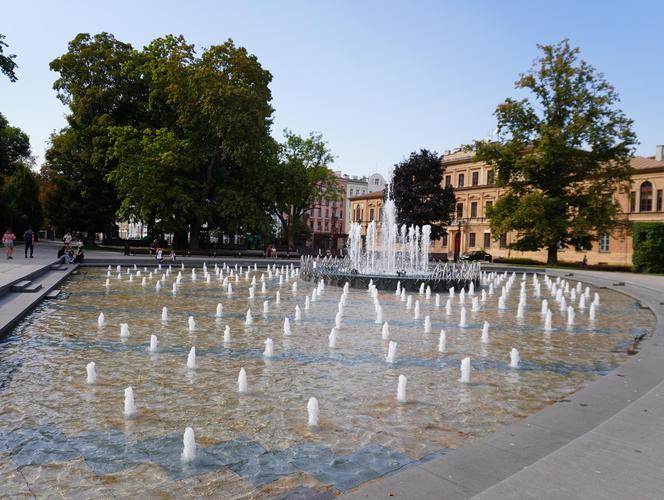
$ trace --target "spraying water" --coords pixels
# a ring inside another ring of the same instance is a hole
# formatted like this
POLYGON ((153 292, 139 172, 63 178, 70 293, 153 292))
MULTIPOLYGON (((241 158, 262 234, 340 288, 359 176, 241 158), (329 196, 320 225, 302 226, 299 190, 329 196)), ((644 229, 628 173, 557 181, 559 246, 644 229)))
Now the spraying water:
POLYGON ((86 381, 87 384, 95 384, 96 382, 96 364, 93 362, 91 362, 86 365, 87 378, 86 381))
POLYGON ((242 367, 240 370, 238 377, 238 391, 241 395, 242 394, 246 393, 248 390, 247 375, 245 369, 242 367))
POLYGON ((180 459, 184 462, 190 462, 194 460, 196 456, 196 448, 195 435, 193 430, 191 427, 187 427, 184 433, 183 440, 183 451, 180 459))
POLYGON ((311 397, 308 402, 307 406, 308 418, 308 427, 318 427, 319 423, 319 406, 318 401, 315 397, 311 397))
POLYGON ((399 375, 398 381, 397 396, 397 401, 401 403, 405 403, 407 401, 406 394, 407 377, 403 375, 399 375))
POLYGON ((135 416, 137 412, 134 400, 133 388, 130 386, 125 389, 124 393, 125 397, 124 402, 124 412, 123 412, 126 417, 130 417, 135 416))

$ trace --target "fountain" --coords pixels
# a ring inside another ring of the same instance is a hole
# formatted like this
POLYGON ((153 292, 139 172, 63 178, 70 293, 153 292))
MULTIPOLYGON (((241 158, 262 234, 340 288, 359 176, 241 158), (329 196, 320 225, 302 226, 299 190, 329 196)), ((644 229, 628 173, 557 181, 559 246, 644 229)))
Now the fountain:
POLYGON ((274 353, 274 350, 273 341, 271 338, 267 338, 264 342, 265 346, 264 353, 263 351, 263 356, 269 358, 273 357, 274 353))
POLYGON ((382 306, 378 305, 377 304, 376 311, 376 318, 375 322, 376 324, 380 324, 383 323, 383 310, 382 306))
POLYGON ((438 351, 442 353, 446 351, 446 333, 444 329, 441 329, 439 338, 438 351))
POLYGON ((599 293, 595 292, 594 294, 594 298, 593 303, 596 307, 600 305, 600 298, 599 293))
POLYGON ((415 301, 414 312, 414 319, 419 319, 420 317, 420 304, 419 300, 417 300, 415 301))
POLYGON ((451 299, 448 299, 446 303, 445 312, 445 313, 447 316, 451 315, 451 308, 452 306, 451 299))
POLYGON ((332 328, 328 338, 328 344, 330 348, 336 348, 336 345, 337 333, 335 328, 332 328))
POLYGON ((156 335, 152 334, 150 338, 150 341, 149 352, 156 352, 159 344, 158 339, 156 335))
POLYGON ((390 363, 394 363, 396 358, 397 343, 393 341, 390 341, 388 345, 388 353, 386 357, 386 362, 390 363))
POLYGON ((463 327, 461 328, 467 327, 466 315, 466 311, 465 307, 462 306, 460 313, 459 327, 463 327))
POLYGON ((297 282, 293 282, 292 287, 292 292, 295 293, 297 292, 297 282))
POLYGON ((551 310, 547 310, 547 311, 545 315, 544 332, 545 331, 549 332, 552 331, 552 315, 551 310))
POLYGON ((297 321, 301 321, 302 319, 302 313, 300 308, 299 305, 296 305, 295 308, 295 315, 294 320, 297 321))
POLYGON ((413 306, 412 305, 412 296, 408 295, 407 297, 406 295, 406 309, 410 310, 413 306))
POLYGON ((385 322, 382 327, 382 339, 384 340, 388 340, 389 338, 389 326, 387 322, 385 322))
POLYGON ((242 367, 240 370, 238 377, 238 393, 243 394, 247 393, 248 389, 247 379, 247 375, 245 369, 242 367))
POLYGON ((479 299, 478 297, 473 297, 472 301, 471 310, 472 312, 476 312, 480 310, 479 299))
POLYGON ((505 310, 506 308, 506 299, 505 295, 501 295, 499 298, 498 303, 498 309, 501 310, 505 310))
POLYGON ((285 319, 284 317, 283 331, 284 335, 288 336, 291 335, 291 331, 289 318, 287 316, 285 319))
POLYGON ((308 417, 308 427, 319 427, 319 406, 317 398, 311 397, 308 401, 307 407, 308 417))
POLYGON ((196 328, 196 323, 193 316, 189 315, 191 316, 188 316, 188 327, 189 331, 194 331, 196 328))
POLYGON ((162 307, 161 317, 161 321, 164 322, 168 321, 168 310, 166 306, 162 307))
POLYGON ((567 311, 567 325, 569 326, 573 326, 575 322, 575 311, 573 307, 572 306, 568 306, 567 311))
POLYGON ((124 390, 124 415, 129 418, 135 416, 137 412, 134 400, 133 388, 130 386, 124 390))
POLYGON ((196 448, 195 435, 193 429, 190 427, 186 427, 183 438, 183 450, 181 456, 181 460, 186 463, 194 460, 196 456, 196 448))
POLYGON ((510 368, 518 369, 520 360, 519 352, 516 348, 512 348, 510 354, 510 368))
POLYGON ((121 323, 120 326, 120 336, 123 338, 127 338, 129 335, 129 331, 128 324, 126 323, 121 323))
POLYGON ((281 303, 280 302, 280 291, 276 291, 275 302, 277 304, 281 303))
POLYGON ((471 366, 471 362, 470 357, 465 357, 461 362, 460 371, 461 375, 458 382, 466 383, 470 383, 471 366))
POLYGON ((406 393, 407 377, 403 375, 399 375, 398 381, 397 396, 397 401, 400 403, 404 403, 407 401, 406 397, 406 393))
POLYGON ((192 346, 188 354, 187 361, 186 365, 188 369, 195 369, 196 367, 196 350, 194 346, 192 346))
POLYGON ((245 325, 249 326, 250 325, 253 323, 253 319, 251 310, 252 309, 248 308, 246 313, 245 320, 245 325))
POLYGON ((96 364, 93 362, 91 362, 86 365, 86 369, 87 375, 86 383, 91 385, 96 383, 96 364))
POLYGON ((100 328, 104 326, 105 322, 105 317, 103 312, 100 312, 100 313, 97 320, 97 324, 100 328))
POLYGON ((335 316, 335 328, 340 329, 341 327, 341 326, 343 315, 341 311, 338 311, 335 316))
POLYGON ((483 324, 481 339, 481 342, 487 344, 485 343, 489 343, 489 329, 490 325, 488 321, 485 321, 483 324))
POLYGON ((430 333, 431 331, 431 320, 429 315, 426 315, 424 321, 424 333, 430 333))
POLYGON ((596 317, 596 306, 595 302, 592 302, 589 309, 589 320, 591 321, 595 321, 596 317))
POLYGON ((545 315, 548 309, 548 301, 547 299, 543 299, 541 305, 541 309, 540 313, 541 315, 545 315))
POLYGON ((440 294, 436 293, 435 298, 435 307, 439 308, 441 304, 440 299, 440 294))

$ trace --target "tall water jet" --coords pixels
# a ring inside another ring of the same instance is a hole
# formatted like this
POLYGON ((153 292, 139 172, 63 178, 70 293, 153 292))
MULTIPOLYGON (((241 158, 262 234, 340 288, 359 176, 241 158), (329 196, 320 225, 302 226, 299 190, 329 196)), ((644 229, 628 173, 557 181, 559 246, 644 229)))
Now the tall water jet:
POLYGON ((188 327, 189 331, 194 331, 196 328, 196 323, 194 317, 190 315, 188 318, 188 327))
POLYGON ((91 362, 86 365, 87 378, 86 381, 87 384, 95 384, 96 382, 96 366, 95 362, 91 362))
POLYGON ((490 325, 489 322, 485 321, 483 325, 481 338, 481 342, 487 344, 485 343, 489 343, 489 329, 490 325))
POLYGON ((255 294, 255 290, 253 286, 248 289, 248 298, 250 299, 254 299, 255 294))
POLYGON ((137 412, 134 400, 133 388, 130 386, 124 390, 124 412, 123 412, 126 417, 130 417, 135 416, 137 412))
POLYGON ((458 382, 465 383, 470 383, 471 366, 471 362, 470 357, 465 357, 461 362, 460 371, 461 375, 458 382))
POLYGON ((465 307, 462 306, 460 313, 459 327, 466 327, 467 325, 466 315, 466 311, 465 307))
POLYGON ((308 417, 308 427, 318 427, 319 423, 319 406, 318 401, 315 397, 311 397, 308 401, 307 407, 308 417))
POLYGON ((482 289, 481 292, 480 301, 482 302, 486 302, 487 299, 487 295, 486 290, 482 289))
POLYGON ((240 370, 238 377, 238 393, 242 394, 246 393, 248 389, 247 376, 245 369, 242 367, 240 370))
POLYGON ((304 306, 305 310, 309 310, 310 308, 310 301, 311 303, 309 296, 306 296, 305 299, 305 304, 304 306))
POLYGON ((600 305, 600 297, 599 293, 595 292, 594 294, 594 298, 593 303, 596 307, 600 305))
POLYGON ((389 327, 388 322, 385 322, 382 327, 382 339, 384 340, 388 340, 389 338, 389 327))
POLYGON ((411 309, 412 307, 412 296, 408 295, 407 298, 406 303, 406 307, 407 309, 411 309))
POLYGON ((335 316, 335 328, 340 329, 341 327, 341 326, 343 315, 341 311, 338 311, 335 316))
POLYGON ((153 334, 152 336, 151 334, 150 341, 149 352, 156 352, 158 348, 158 344, 159 344, 157 336, 153 334))
POLYGON ((415 301, 414 312, 414 319, 419 319, 420 317, 420 304, 419 300, 417 300, 415 301))
POLYGON ((337 333, 335 328, 332 328, 330 333, 328 337, 328 344, 330 348, 336 348, 336 345, 337 333))
POLYGON ((275 302, 277 304, 281 303, 280 302, 280 291, 276 291, 275 302))
POLYGON ((545 315, 544 331, 552 331, 552 312, 548 309, 545 315))
POLYGON ((446 302, 445 313, 447 316, 451 315, 451 309, 452 305, 451 303, 451 299, 448 299, 446 302))
POLYGON ((291 335, 291 331, 289 318, 287 316, 285 319, 284 317, 283 331, 284 335, 289 336, 287 335, 291 335))
POLYGON ((107 288, 110 287, 110 279, 107 278, 105 282, 105 285, 107 288))
POLYGON ((251 310, 252 309, 248 308, 246 314, 245 321, 245 325, 250 325, 253 323, 253 319, 252 315, 251 310))
POLYGON ((436 293, 435 296, 435 307, 440 307, 441 304, 440 299, 440 294, 436 293))
POLYGON ((187 361, 186 365, 188 369, 195 369, 196 367, 196 351, 195 346, 192 346, 189 353, 188 354, 187 361))
POLYGON ((579 297, 578 307, 580 310, 584 310, 586 307, 586 296, 583 294, 582 293, 579 297))
POLYGON ((161 282, 159 281, 157 281, 155 286, 155 290, 158 292, 160 291, 161 287, 161 282))
POLYGON ((540 310, 541 315, 545 315, 548 309, 548 301, 547 299, 543 299, 541 305, 541 312, 540 310))
POLYGON ((525 310, 525 306, 524 302, 519 301, 517 308, 516 318, 520 319, 524 318, 525 310))
POLYGON ((267 338, 264 342, 265 344, 265 348, 263 354, 263 356, 269 358, 273 357, 274 353, 274 349, 273 342, 271 338, 267 338))
POLYGON ((399 375, 398 381, 397 396, 397 401, 400 403, 404 403, 407 401, 406 397, 406 393, 407 377, 403 375, 399 375))
POLYGON ((424 333, 430 333, 431 331, 431 322, 430 317, 428 314, 424 319, 424 333))
POLYGON ((196 456, 196 448, 195 435, 193 429, 190 427, 186 427, 183 438, 183 450, 181 456, 181 460, 186 463, 194 460, 196 456))
POLYGON ((471 310, 472 312, 476 312, 480 310, 479 302, 479 298, 477 297, 473 297, 472 301, 471 310))
POLYGON ((438 352, 442 352, 441 353, 446 351, 446 333, 444 329, 441 329, 439 339, 438 348, 438 352))
POLYGON ((295 308, 295 318, 294 316, 295 321, 301 321, 302 319, 302 313, 300 308, 299 305, 296 305, 295 308))
POLYGON ((120 326, 120 336, 123 338, 125 338, 129 336, 129 331, 128 324, 126 323, 121 323, 120 326))
POLYGON ((575 311, 573 307, 569 306, 567 309, 567 325, 569 326, 573 326, 575 322, 575 311))
POLYGON ((455 287, 453 286, 451 287, 450 287, 448 291, 450 299, 451 297, 452 299, 455 295, 455 287))
POLYGON ((166 306, 162 307, 161 317, 161 321, 166 322, 164 321, 168 321, 168 310, 166 306))
POLYGON ((506 299, 505 295, 501 295, 499 298, 498 303, 498 309, 501 310, 505 310, 506 308, 506 299))
POLYGON ((297 282, 294 282, 292 285, 292 292, 295 293, 297 292, 297 282))
POLYGON ((428 300, 430 298, 431 292, 431 288, 428 284, 425 291, 425 298, 428 300))
POLYGON ((519 367, 520 357, 518 350, 516 348, 512 348, 510 354, 510 368, 512 368, 516 369, 519 367))
POLYGON ((390 363, 394 363, 396 358, 397 344, 396 342, 392 341, 390 341, 388 345, 388 353, 386 357, 386 362, 390 363))
POLYGON ((464 304, 465 302, 465 289, 462 288, 459 294, 459 302, 460 304, 464 304))
POLYGON ((172 285, 172 294, 175 295, 177 294, 178 286, 177 282, 174 282, 172 285))
POLYGON ((596 318, 596 307, 595 302, 592 302, 589 309, 589 319, 590 321, 594 321, 596 318))
POLYGON ((98 327, 103 327, 105 323, 105 316, 103 312, 100 312, 99 317, 98 315, 97 323, 98 327))

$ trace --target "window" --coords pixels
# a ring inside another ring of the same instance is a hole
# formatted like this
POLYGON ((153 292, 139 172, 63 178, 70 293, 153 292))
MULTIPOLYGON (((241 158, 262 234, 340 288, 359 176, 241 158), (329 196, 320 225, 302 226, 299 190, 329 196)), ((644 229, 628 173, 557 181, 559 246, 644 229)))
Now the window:
POLYGON ((343 219, 343 210, 339 210, 339 218, 342 219, 343 219))
POLYGON ((442 247, 446 248, 448 244, 448 237, 447 233, 443 235, 441 241, 441 247, 442 247))
POLYGON ((355 209, 355 214, 354 219, 357 223, 361 222, 361 210, 359 205, 357 205, 355 209))
POLYGON ((378 213, 378 221, 379 223, 382 219, 383 220, 384 211, 383 207, 380 207, 378 213))
POLYGON ((640 191, 640 204, 639 211, 643 212, 646 211, 652 211, 653 191, 652 184, 648 181, 646 181, 641 184, 640 191))
POLYGON ((328 218, 329 218, 329 209, 326 208, 325 211, 325 217, 328 218))
POLYGON ((490 170, 487 170, 487 184, 493 184, 495 180, 495 175, 493 170, 492 169, 488 169, 490 170))
POLYGON ((470 217, 473 218, 477 217, 477 202, 471 202, 470 209, 470 217))
POLYGON ((370 222, 374 220, 374 208, 370 208, 369 213, 369 220, 370 222))
POLYGON ((599 251, 602 252, 609 252, 609 234, 607 233, 603 233, 605 234, 602 234, 599 240, 599 251))
POLYGON ((631 212, 635 212, 636 210, 636 192, 632 191, 630 194, 629 211, 631 212))
POLYGON ((459 173, 461 174, 458 174, 458 187, 462 187, 464 186, 465 176, 463 173, 459 173))
POLYGON ((379 178, 374 178, 373 183, 374 181, 374 185, 378 186, 380 183, 380 182, 379 178))
POLYGON ((477 186, 479 183, 479 172, 477 171, 471 173, 471 182, 472 186, 477 186))
POLYGON ((493 204, 493 202, 491 201, 487 201, 485 207, 485 217, 488 217, 488 213, 493 204))
POLYGON ((329 222, 327 221, 325 221, 324 226, 324 228, 326 232, 329 231, 329 222))
POLYGON ((458 219, 462 219, 463 217, 463 203, 457 203, 456 210, 456 218, 458 219))
POLYGON ((507 247, 507 234, 501 234, 499 240, 499 247, 503 249, 507 247))
POLYGON ((468 240, 469 246, 470 248, 474 248, 476 245, 476 233, 472 232, 468 234, 468 240))
POLYGON ((321 229, 321 221, 319 221, 321 220, 317 221, 317 230, 320 231, 321 229))
POLYGON ((656 211, 661 212, 662 210, 662 205, 663 191, 661 190, 657 190, 656 203, 656 211))
POLYGON ((485 249, 489 249, 491 246, 491 234, 489 233, 484 233, 483 236, 483 246, 485 249))
POLYGON ((445 187, 447 187, 451 186, 452 182, 451 179, 451 175, 446 175, 445 178, 445 187))

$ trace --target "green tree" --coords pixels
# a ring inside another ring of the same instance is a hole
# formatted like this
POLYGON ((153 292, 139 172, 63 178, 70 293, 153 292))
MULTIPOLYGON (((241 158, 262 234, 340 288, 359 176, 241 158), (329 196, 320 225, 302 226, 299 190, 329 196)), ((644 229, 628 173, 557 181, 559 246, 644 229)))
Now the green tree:
POLYGON ((422 148, 420 151, 411 153, 409 158, 395 165, 392 182, 391 191, 397 210, 397 218, 400 224, 413 225, 431 225, 431 239, 437 239, 446 233, 446 228, 453 218, 456 204, 456 199, 451 186, 443 186, 444 169, 441 164, 441 160, 438 154, 422 148))
POLYGON ((579 58, 580 51, 565 40, 559 44, 537 46, 543 53, 527 74, 521 74, 515 88, 529 90, 533 97, 516 100, 509 98, 497 107, 495 114, 498 121, 498 142, 480 141, 475 142, 476 160, 485 162, 494 168, 496 185, 506 191, 488 212, 492 234, 498 235, 515 230, 519 238, 510 247, 526 251, 547 248, 549 265, 556 264, 558 247, 571 245, 588 249, 601 234, 622 225, 621 209, 614 197, 616 190, 625 188, 631 176, 630 157, 637 141, 631 122, 616 105, 619 99, 615 90, 593 67, 579 58))
POLYGON ((26 162, 31 161, 30 156, 31 152, 29 139, 26 133, 19 128, 10 126, 6 118, 0 112, 0 175, 11 175, 14 167, 19 161, 26 162))
POLYGON ((287 237, 287 244, 294 248, 293 225, 310 211, 319 200, 332 201, 340 199, 340 189, 335 173, 329 168, 335 159, 321 134, 312 132, 306 139, 287 129, 284 132, 285 141, 280 145, 278 161, 272 165, 271 182, 266 193, 271 202, 271 213, 278 218, 287 237))
POLYGON ((39 228, 42 223, 42 214, 39 193, 39 184, 36 176, 26 164, 20 162, 15 165, 13 175, 9 177, 1 192, 4 206, 0 209, 4 211, 3 218, 7 226, 12 226, 16 234, 20 237, 29 225, 35 230, 39 228))
POLYGON ((15 61, 16 55, 12 54, 5 55, 3 54, 4 50, 3 47, 8 49, 8 45, 4 41, 6 35, 0 34, 0 72, 4 74, 8 77, 11 82, 17 81, 17 77, 15 73, 17 66, 15 61))

